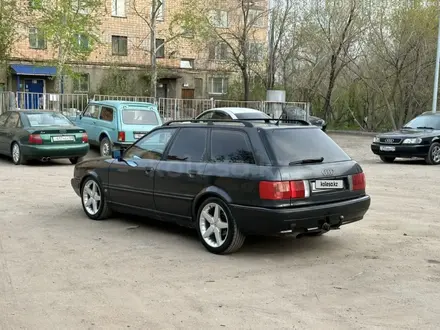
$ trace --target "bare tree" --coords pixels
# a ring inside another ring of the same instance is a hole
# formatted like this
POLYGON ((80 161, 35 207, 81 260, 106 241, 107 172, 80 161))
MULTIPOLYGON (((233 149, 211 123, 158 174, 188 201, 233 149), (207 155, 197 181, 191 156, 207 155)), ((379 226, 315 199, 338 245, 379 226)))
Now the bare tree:
MULTIPOLYGON (((176 41, 181 38, 191 37, 192 29, 197 25, 191 21, 193 7, 190 2, 182 1, 179 6, 179 11, 167 18, 168 23, 168 28, 164 34, 163 38, 164 42, 159 44, 156 42, 158 34, 158 22, 163 20, 164 14, 164 4, 162 0, 151 0, 151 3, 140 0, 133 0, 132 5, 133 10, 140 19, 145 23, 146 27, 145 39, 149 39, 149 49, 143 48, 149 55, 150 63, 150 95, 155 98, 157 94, 158 64, 157 61, 158 53, 162 51, 165 46, 176 41)), ((141 48, 141 45, 135 45, 136 48, 141 48)))

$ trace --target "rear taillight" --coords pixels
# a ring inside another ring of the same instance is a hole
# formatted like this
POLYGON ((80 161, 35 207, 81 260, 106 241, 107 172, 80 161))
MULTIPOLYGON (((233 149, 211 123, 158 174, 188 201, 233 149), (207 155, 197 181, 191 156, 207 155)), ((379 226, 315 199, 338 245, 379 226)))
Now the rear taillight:
POLYGON ((297 181, 261 181, 259 185, 259 190, 260 198, 266 200, 280 200, 295 199, 306 198, 310 196, 310 190, 308 181, 304 180, 299 180, 297 181))
POLYGON ((29 136, 28 143, 31 144, 42 144, 43 142, 41 137, 40 134, 30 134, 29 136))
POLYGON ((88 143, 88 137, 87 133, 83 132, 85 133, 82 133, 82 142, 84 143, 88 143))
POLYGON ((366 182, 365 175, 362 171, 362 173, 359 173, 352 176, 352 189, 355 190, 365 190, 366 186, 366 182))
POLYGON ((124 142, 125 140, 125 132, 121 131, 119 132, 118 133, 118 141, 120 142, 124 142))

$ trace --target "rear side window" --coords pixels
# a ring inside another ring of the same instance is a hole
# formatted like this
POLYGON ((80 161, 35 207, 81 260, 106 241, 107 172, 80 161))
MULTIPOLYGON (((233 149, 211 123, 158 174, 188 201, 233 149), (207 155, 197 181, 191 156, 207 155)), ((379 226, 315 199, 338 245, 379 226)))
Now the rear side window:
POLYGON ((176 137, 176 138, 168 153, 167 160, 171 161, 202 162, 204 157, 206 153, 208 130, 204 128, 182 128, 176 137))
POLYGON ((159 124, 157 116, 155 112, 150 110, 127 109, 126 109, 122 111, 122 120, 124 124, 131 125, 157 125, 159 124))
POLYGON ((102 120, 111 122, 113 121, 114 113, 113 109, 108 107, 103 106, 101 109, 100 116, 99 118, 102 120))
POLYGON ((218 163, 238 163, 255 164, 255 161, 250 143, 248 137, 244 132, 231 130, 215 130, 212 131, 211 142, 211 160, 218 163))
POLYGON ((318 128, 305 129, 286 128, 282 129, 270 129, 265 131, 270 147, 273 152, 277 162, 281 165, 289 165, 289 163, 299 161, 306 159, 315 159, 324 158, 323 163, 337 162, 350 160, 350 158, 328 135, 318 128))
POLYGON ((241 113, 237 113, 234 115, 238 118, 236 119, 260 119, 258 118, 265 119, 270 119, 271 117, 266 114, 262 112, 245 112, 241 113))

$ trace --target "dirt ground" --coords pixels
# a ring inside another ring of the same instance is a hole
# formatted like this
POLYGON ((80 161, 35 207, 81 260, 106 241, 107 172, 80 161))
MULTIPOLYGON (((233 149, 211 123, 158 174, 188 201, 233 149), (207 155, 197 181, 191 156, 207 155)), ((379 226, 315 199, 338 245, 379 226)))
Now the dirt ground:
POLYGON ((225 329, 440 329, 440 219, 438 214, 440 186, 437 182, 440 168, 409 161, 385 165, 369 151, 371 137, 331 135, 354 159, 361 163, 367 175, 367 190, 372 198, 372 205, 364 220, 344 227, 321 237, 296 239, 254 238, 247 241, 240 252, 229 256, 218 256, 208 253, 198 241, 195 232, 170 225, 119 218, 101 222, 89 221, 84 214, 79 199, 69 185, 74 168, 65 161, 16 167, 5 158, 0 158, 0 329, 225 329))

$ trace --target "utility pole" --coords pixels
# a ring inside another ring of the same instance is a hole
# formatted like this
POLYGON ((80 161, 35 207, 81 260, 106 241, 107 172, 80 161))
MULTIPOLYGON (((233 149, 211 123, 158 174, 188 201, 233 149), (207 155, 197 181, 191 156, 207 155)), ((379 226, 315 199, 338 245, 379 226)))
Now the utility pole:
POLYGON ((437 46, 436 65, 435 64, 434 87, 433 93, 432 108, 432 112, 436 114, 437 106, 438 92, 439 74, 440 54, 440 15, 438 15, 439 17, 438 35, 437 46))

